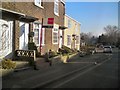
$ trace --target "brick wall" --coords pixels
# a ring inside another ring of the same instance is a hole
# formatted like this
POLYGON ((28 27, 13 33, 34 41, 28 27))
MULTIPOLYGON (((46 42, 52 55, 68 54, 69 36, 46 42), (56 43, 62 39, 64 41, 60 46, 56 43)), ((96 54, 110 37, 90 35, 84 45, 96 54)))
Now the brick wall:
MULTIPOLYGON (((37 6, 34 5, 34 2, 14 2, 16 3, 12 2, 2 2, 2 8, 3 8, 14 11, 25 14, 26 15, 38 18, 40 22, 41 21, 43 17, 43 19, 52 17, 52 19, 53 17, 55 21, 54 23, 59 25, 60 26, 64 26, 64 21, 65 7, 63 3, 59 2, 59 16, 56 16, 54 13, 54 2, 43 2, 43 8, 41 8, 37 6)), ((46 28, 45 31, 45 44, 42 48, 42 52, 43 54, 49 50, 50 49, 55 50, 53 51, 57 51, 59 46, 57 45, 59 44, 52 44, 52 29, 50 28, 46 28)), ((14 50, 17 49, 18 49, 19 45, 19 21, 18 22, 17 17, 15 18, 16 17, 12 17, 15 19, 14 24, 15 24, 14 29, 14 35, 15 33, 14 40, 15 38, 14 42, 16 44, 12 46, 14 46, 14 50)), ((30 30, 28 31, 32 31, 33 30, 32 23, 30 23, 30 30)), ((30 38, 29 39, 30 41, 30 38)), ((39 51, 39 48, 38 49, 39 51)))

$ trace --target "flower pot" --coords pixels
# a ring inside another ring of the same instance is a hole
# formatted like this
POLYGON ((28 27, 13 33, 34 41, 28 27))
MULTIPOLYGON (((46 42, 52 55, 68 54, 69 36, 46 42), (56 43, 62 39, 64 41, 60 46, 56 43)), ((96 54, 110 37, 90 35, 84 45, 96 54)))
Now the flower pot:
POLYGON ((61 56, 61 60, 63 63, 67 63, 68 57, 66 54, 65 56, 61 56))

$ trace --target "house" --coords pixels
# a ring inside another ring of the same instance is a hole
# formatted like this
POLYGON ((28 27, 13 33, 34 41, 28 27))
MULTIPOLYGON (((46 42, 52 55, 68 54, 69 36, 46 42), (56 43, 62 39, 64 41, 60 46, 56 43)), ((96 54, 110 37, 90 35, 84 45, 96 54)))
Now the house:
POLYGON ((68 27, 65 31, 64 29, 64 45, 72 49, 76 49, 79 50, 80 48, 80 28, 81 24, 79 22, 67 15, 65 15, 65 26, 68 27))
POLYGON ((50 49, 56 51, 62 46, 62 38, 61 38, 64 27, 64 23, 65 5, 65 1, 63 0, 53 0, 53 2, 42 2, 42 0, 31 0, 31 2, 14 2, 16 1, 10 2, 2 2, 2 8, 0 8, 0 10, 2 14, 2 18, 0 18, 0 58, 6 57, 7 58, 13 57, 15 54, 14 52, 17 50, 28 50, 28 42, 34 42, 36 45, 39 53, 40 51, 41 55, 45 54, 50 49))

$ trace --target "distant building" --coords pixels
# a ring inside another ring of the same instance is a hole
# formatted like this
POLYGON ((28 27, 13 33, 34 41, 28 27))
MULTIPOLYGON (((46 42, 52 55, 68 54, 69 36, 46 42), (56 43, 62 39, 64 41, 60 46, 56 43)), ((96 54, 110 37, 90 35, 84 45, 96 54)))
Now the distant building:
POLYGON ((79 22, 67 15, 65 15, 65 25, 67 28, 68 29, 64 30, 64 45, 72 49, 76 49, 79 50, 80 48, 80 30, 81 24, 79 22))

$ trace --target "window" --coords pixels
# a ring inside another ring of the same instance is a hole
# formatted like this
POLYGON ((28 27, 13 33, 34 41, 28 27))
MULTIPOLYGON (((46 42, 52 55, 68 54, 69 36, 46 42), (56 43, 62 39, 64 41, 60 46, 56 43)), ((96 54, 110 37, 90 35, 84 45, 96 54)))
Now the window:
POLYGON ((76 44, 79 44, 79 40, 80 40, 78 35, 77 37, 76 35, 76 44))
POLYGON ((71 28, 71 22, 72 21, 68 20, 68 28, 71 28))
MULTIPOLYGON (((40 24, 36 24, 35 22, 34 27, 34 39, 33 40, 36 45, 36 46, 40 46, 40 42, 41 30, 41 25, 40 24)), ((44 27, 42 30, 42 45, 44 45, 45 33, 44 27)))
POLYGON ((54 0, 54 13, 55 15, 59 15, 59 1, 58 0, 54 0))
POLYGON ((67 45, 71 45, 71 36, 69 35, 67 35, 67 45))
POLYGON ((43 4, 42 0, 35 0, 35 5, 39 7, 43 8, 43 4))
POLYGON ((78 31, 78 27, 76 23, 75 25, 76 27, 76 31, 78 31))
POLYGON ((0 56, 1 58, 6 56, 11 53, 12 53, 12 41, 13 37, 12 39, 13 35, 13 21, 8 21, 1 19, 0 20, 0 56))
POLYGON ((40 34, 40 25, 38 24, 34 24, 34 42, 37 46, 41 44, 39 43, 40 41, 40 36, 39 38, 40 34))
POLYGON ((58 44, 58 29, 54 28, 53 31, 53 44, 58 44))

